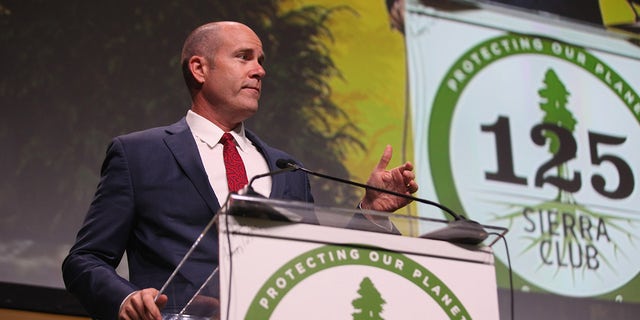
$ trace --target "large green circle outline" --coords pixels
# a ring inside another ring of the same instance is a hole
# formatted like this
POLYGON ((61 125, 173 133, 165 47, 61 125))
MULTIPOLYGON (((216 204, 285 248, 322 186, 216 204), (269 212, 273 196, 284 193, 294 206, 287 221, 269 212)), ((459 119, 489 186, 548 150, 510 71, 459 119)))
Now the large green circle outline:
MULTIPOLYGON (((499 60, 506 57, 523 54, 542 54, 570 62, 592 74, 610 88, 625 104, 624 95, 617 92, 600 76, 593 74, 593 70, 598 63, 609 72, 610 79, 614 79, 624 84, 636 97, 640 97, 626 81, 606 64, 581 47, 574 46, 560 41, 549 38, 518 34, 508 34, 488 39, 473 47, 462 55, 447 72, 438 88, 429 120, 428 137, 428 155, 434 188, 439 201, 445 204, 455 212, 461 215, 467 215, 462 205, 455 186, 449 152, 451 124, 456 106, 462 92, 473 77, 486 67, 499 60), (455 92, 447 88, 447 80, 454 78, 454 73, 463 68, 463 64, 468 63, 471 59, 472 54, 476 53, 483 48, 487 48, 491 45, 503 41, 514 41, 523 38, 528 38, 532 41, 538 41, 542 44, 542 48, 531 47, 508 51, 504 51, 499 55, 495 55, 488 59, 483 60, 483 64, 477 65, 455 92), (582 65, 571 59, 553 52, 552 45, 557 43, 565 47, 569 47, 586 57, 586 63, 582 65)), ((640 118, 631 106, 627 105, 631 112, 636 115, 636 120, 640 122, 640 118)))
MULTIPOLYGON (((353 265, 368 266, 386 270, 401 276, 422 289, 428 296, 433 298, 431 294, 428 292, 430 288, 437 286, 448 295, 451 300, 450 304, 457 304, 459 310, 455 315, 456 318, 472 320, 472 318, 462 303, 452 290, 439 278, 423 266, 403 254, 366 246, 353 246, 326 245, 303 253, 292 259, 281 267, 263 284, 254 297, 245 316, 245 319, 270 319, 271 315, 278 305, 291 289, 304 280, 321 271, 336 267, 348 265, 353 265), (268 288, 275 286, 276 280, 284 275, 287 270, 294 269, 296 264, 303 262, 309 257, 315 257, 319 254, 330 252, 334 252, 340 249, 353 250, 358 250, 361 255, 355 262, 353 259, 346 259, 322 264, 303 274, 296 277, 286 288, 279 292, 277 298, 272 300, 273 306, 266 310, 259 304, 261 293, 266 292, 268 288), (376 263, 367 258, 374 251, 382 253, 392 256, 394 259, 401 259, 404 263, 403 271, 399 271, 392 265, 386 265, 380 262, 376 263), (426 288, 421 284, 422 278, 415 279, 412 275, 414 269, 418 269, 422 272, 422 276, 429 276, 430 287, 426 288)), ((446 314, 453 318, 444 302, 433 299, 446 314)))

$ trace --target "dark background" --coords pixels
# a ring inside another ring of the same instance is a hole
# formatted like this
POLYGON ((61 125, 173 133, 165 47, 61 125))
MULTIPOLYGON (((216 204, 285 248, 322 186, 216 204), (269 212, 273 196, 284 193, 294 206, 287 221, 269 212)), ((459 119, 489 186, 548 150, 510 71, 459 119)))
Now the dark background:
MULTIPOLYGON (((303 161, 308 168, 349 179, 349 171, 341 164, 348 152, 367 152, 356 123, 330 99, 329 79, 340 76, 323 41, 332 38, 327 20, 334 11, 349 9, 312 6, 292 11, 280 11, 277 0, 192 1, 164 0, 145 1, 27 0, 0 0, 0 147, 0 307, 83 315, 82 309, 62 289, 60 265, 74 239, 97 185, 100 164, 110 139, 119 134, 172 123, 186 114, 190 101, 180 73, 179 57, 183 39, 196 26, 215 20, 237 20, 250 25, 263 40, 268 74, 258 114, 247 125, 271 145, 286 150, 303 161)), ((638 306, 584 299, 571 299, 548 295, 516 293, 516 308, 520 319, 630 319, 638 315, 638 306)), ((338 206, 355 204, 360 191, 314 178, 313 187, 317 203, 338 206)), ((501 313, 509 313, 509 291, 500 290, 501 313)), ((502 1, 517 5, 532 6, 534 2, 502 1)), ((590 10, 585 22, 597 23, 590 10)), ((553 10, 557 5, 550 1, 543 10, 553 10)))
MULTIPOLYGON (((325 81, 339 74, 320 40, 330 35, 324 21, 333 9, 321 7, 278 13, 277 1, 190 1, 188 5, 180 1, 2 1, 0 5, 0 54, 0 105, 3 109, 0 125, 0 143, 4 151, 0 157, 0 196, 2 244, 0 248, 0 281, 16 282, 61 287, 60 264, 68 249, 83 218, 98 181, 99 167, 110 139, 117 135, 150 127, 170 124, 183 117, 191 104, 180 72, 179 57, 183 40, 192 29, 205 22, 222 19, 243 21, 253 27, 264 41, 268 72, 259 113, 247 125, 270 144, 288 151, 303 160, 307 166, 348 178, 348 172, 342 164, 345 152, 365 149, 357 137, 359 130, 329 97, 331 91, 325 81)), ((319 202, 330 204, 356 203, 357 191, 316 180, 314 190, 319 202)))

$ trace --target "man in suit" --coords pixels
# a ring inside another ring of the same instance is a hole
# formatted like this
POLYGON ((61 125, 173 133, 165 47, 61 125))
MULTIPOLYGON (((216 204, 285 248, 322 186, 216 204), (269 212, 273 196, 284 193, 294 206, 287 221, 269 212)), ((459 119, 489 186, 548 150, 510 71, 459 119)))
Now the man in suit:
MULTIPOLYGON (((281 158, 292 159, 291 155, 270 147, 243 126, 243 122, 257 111, 264 72, 262 42, 251 29, 237 22, 215 22, 198 27, 186 39, 181 56, 184 77, 192 98, 192 106, 185 117, 175 124, 116 137, 109 146, 96 193, 75 243, 63 264, 63 275, 67 289, 77 297, 92 317, 103 319, 161 319, 160 311, 167 301, 167 295, 157 297, 160 288, 227 197, 229 190, 220 140, 224 133, 230 133, 250 177, 276 169, 275 161, 281 158), (114 271, 126 250, 128 259, 130 276, 128 281, 114 271)), ((272 198, 313 202, 308 179, 304 172, 289 172, 257 180, 253 186, 256 191, 272 198)), ((408 194, 417 191, 412 165, 407 163, 390 170, 385 170, 391 158, 391 150, 388 146, 370 177, 368 184, 408 194)), ((202 241, 203 245, 193 253, 193 262, 184 267, 180 275, 188 291, 203 281, 218 262, 218 235, 210 232, 202 241)), ((409 200, 368 190, 359 205, 366 209, 393 211, 408 204, 409 200)), ((379 225, 390 221, 373 221, 379 225)))

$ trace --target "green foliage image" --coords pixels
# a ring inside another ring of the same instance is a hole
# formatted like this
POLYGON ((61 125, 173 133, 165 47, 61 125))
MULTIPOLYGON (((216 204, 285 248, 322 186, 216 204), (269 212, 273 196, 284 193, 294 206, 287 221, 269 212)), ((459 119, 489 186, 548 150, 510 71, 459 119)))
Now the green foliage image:
POLYGON ((352 304, 356 311, 352 315, 354 320, 367 320, 372 319, 379 320, 383 320, 381 314, 383 310, 383 306, 386 302, 382 297, 380 293, 376 288, 370 278, 366 277, 361 281, 358 291, 359 297, 353 300, 352 304))

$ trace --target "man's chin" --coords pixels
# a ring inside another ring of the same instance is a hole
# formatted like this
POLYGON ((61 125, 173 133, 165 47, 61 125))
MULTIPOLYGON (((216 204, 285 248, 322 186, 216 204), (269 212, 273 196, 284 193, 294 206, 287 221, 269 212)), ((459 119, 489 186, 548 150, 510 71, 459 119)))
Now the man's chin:
POLYGON ((257 104, 255 105, 244 106, 240 111, 242 114, 244 119, 243 121, 253 116, 258 110, 258 106, 257 104))

